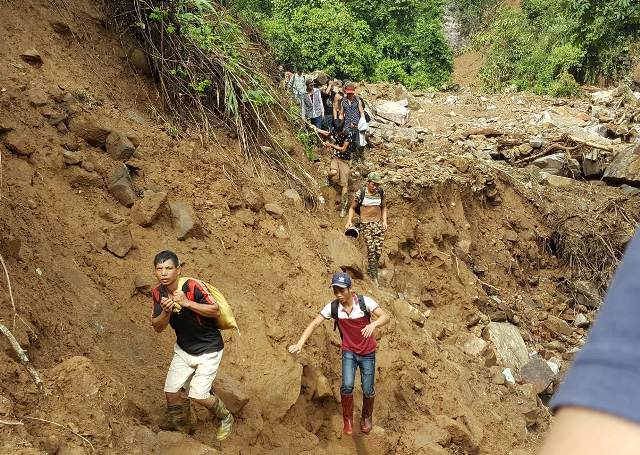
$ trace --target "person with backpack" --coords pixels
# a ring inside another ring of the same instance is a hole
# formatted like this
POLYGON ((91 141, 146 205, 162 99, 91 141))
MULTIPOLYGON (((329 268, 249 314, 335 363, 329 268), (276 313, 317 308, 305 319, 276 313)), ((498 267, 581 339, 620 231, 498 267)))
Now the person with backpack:
POLYGON ((354 160, 364 161, 364 148, 360 142, 360 136, 358 128, 361 118, 365 117, 364 103, 361 97, 355 95, 357 85, 352 82, 347 82, 343 90, 344 95, 340 100, 338 117, 344 121, 345 129, 353 131, 356 142, 354 150, 354 160))
POLYGON ((341 400, 343 416, 343 433, 350 436, 353 432, 353 393, 356 369, 360 368, 361 383, 363 394, 363 400, 360 427, 362 433, 368 434, 373 426, 372 418, 375 393, 374 389, 377 342, 374 335, 376 330, 389 322, 390 316, 372 298, 358 294, 353 290, 350 276, 344 272, 338 272, 332 276, 331 285, 335 299, 326 305, 305 329, 298 342, 287 349, 293 354, 299 354, 307 340, 321 323, 332 318, 334 322, 334 330, 338 328, 341 338, 342 368, 341 400), (377 317, 371 322, 371 314, 377 317))
POLYGON ((367 175, 367 183, 362 186, 356 194, 350 207, 345 227, 347 229, 353 226, 353 218, 357 213, 360 217, 360 221, 358 229, 362 234, 367 248, 368 266, 368 275, 377 283, 378 277, 379 259, 382 253, 384 238, 384 233, 388 227, 387 220, 387 206, 383 189, 381 185, 382 179, 378 173, 374 172, 367 175))
POLYGON ((327 178, 329 184, 339 188, 339 192, 336 193, 336 204, 339 204, 341 209, 340 216, 344 218, 347 214, 349 201, 348 193, 350 174, 350 162, 355 144, 355 133, 351 130, 345 130, 343 120, 335 120, 333 132, 314 128, 319 135, 332 138, 334 143, 327 141, 323 142, 324 146, 333 150, 333 157, 330 163, 330 167, 327 178))
POLYGON ((234 421, 234 417, 219 397, 210 392, 222 358, 224 345, 219 323, 221 318, 222 297, 214 297, 207 285, 196 279, 180 279, 181 268, 177 255, 171 251, 162 251, 154 257, 155 275, 160 284, 152 290, 153 304, 151 319, 154 330, 158 333, 164 331, 169 324, 176 333, 176 343, 174 347, 174 355, 166 379, 164 388, 167 405, 165 420, 161 423, 160 429, 178 431, 191 434, 193 429, 190 419, 190 399, 208 409, 212 416, 221 422, 216 434, 216 440, 224 440, 231 434, 234 421), (187 399, 183 395, 182 389, 188 389, 187 399))

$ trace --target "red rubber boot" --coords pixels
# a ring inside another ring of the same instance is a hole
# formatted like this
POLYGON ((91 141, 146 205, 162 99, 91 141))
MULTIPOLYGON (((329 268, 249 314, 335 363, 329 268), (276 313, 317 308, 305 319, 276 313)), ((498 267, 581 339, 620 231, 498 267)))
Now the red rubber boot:
POLYGON ((343 414, 343 421, 344 425, 343 430, 343 434, 348 435, 352 435, 353 431, 353 395, 341 394, 341 399, 343 414))

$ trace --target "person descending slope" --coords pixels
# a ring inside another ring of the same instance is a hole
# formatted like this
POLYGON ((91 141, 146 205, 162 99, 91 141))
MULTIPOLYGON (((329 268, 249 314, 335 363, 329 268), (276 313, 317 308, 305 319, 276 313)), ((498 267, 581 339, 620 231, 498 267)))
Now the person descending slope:
POLYGON ((153 301, 152 318, 151 322, 155 331, 161 333, 169 324, 175 330, 177 340, 174 349, 174 355, 166 379, 164 388, 167 404, 167 412, 165 420, 159 427, 165 430, 175 430, 191 434, 193 430, 190 420, 190 399, 208 409, 212 416, 221 421, 216 436, 217 440, 224 440, 231 434, 234 418, 219 397, 211 394, 211 388, 221 362, 224 344, 219 328, 220 306, 206 285, 195 279, 180 279, 181 269, 177 255, 170 251, 162 251, 154 257, 155 274, 160 284, 152 290, 153 301), (183 398, 182 388, 188 388, 188 399, 183 398))
POLYGON ((343 416, 343 433, 350 436, 353 431, 353 392, 356 369, 360 368, 361 383, 363 392, 362 417, 360 423, 361 431, 366 434, 370 432, 373 426, 372 419, 375 393, 374 388, 377 343, 374 336, 375 330, 389 322, 389 315, 372 298, 358 294, 352 290, 352 282, 348 273, 340 272, 333 275, 331 285, 336 298, 325 306, 307 327, 296 344, 289 346, 288 351, 293 354, 300 353, 306 341, 320 324, 326 320, 334 319, 334 328, 339 330, 342 340, 341 348, 342 352, 342 374, 341 397, 343 416), (372 322, 370 318, 371 314, 375 315, 377 319, 372 322))
POLYGON ((368 265, 368 274, 377 284, 378 276, 379 259, 382 253, 384 238, 384 233, 387 228, 387 207, 385 195, 381 185, 382 179, 378 173, 373 172, 368 175, 366 184, 357 192, 350 207, 345 227, 348 230, 353 224, 353 219, 356 213, 360 215, 360 222, 358 227, 364 238, 367 247, 368 265))

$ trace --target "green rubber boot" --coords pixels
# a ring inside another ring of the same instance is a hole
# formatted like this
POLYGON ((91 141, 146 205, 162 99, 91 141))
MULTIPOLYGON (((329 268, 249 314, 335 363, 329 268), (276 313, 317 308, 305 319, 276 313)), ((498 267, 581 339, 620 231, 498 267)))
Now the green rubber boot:
POLYGON ((221 441, 227 439, 231 435, 234 422, 234 418, 230 411, 227 409, 222 401, 219 397, 216 397, 216 401, 214 407, 211 412, 216 418, 220 420, 220 426, 216 434, 216 440, 221 441))
POLYGON ((168 406, 164 419, 159 425, 160 429, 171 431, 178 431, 187 434, 193 434, 193 428, 190 419, 190 402, 188 405, 188 410, 185 409, 185 405, 172 405, 168 406))

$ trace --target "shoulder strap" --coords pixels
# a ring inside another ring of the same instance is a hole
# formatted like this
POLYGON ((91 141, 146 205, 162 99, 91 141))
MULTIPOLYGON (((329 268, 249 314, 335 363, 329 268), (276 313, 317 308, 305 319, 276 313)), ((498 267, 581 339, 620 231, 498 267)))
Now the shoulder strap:
POLYGON ((359 304, 361 310, 365 315, 369 320, 370 318, 370 311, 367 309, 366 304, 364 300, 364 296, 359 294, 357 294, 357 296, 359 304))
POLYGON ((366 192, 366 190, 365 186, 362 186, 359 191, 358 201, 358 205, 361 205, 364 200, 366 192))
POLYGON ((381 186, 379 187, 378 188, 378 192, 382 199, 384 196, 384 190, 381 186))
POLYGON ((334 321, 334 332, 336 329, 339 331, 341 339, 343 338, 343 335, 341 330, 338 324, 338 307, 339 303, 337 299, 336 299, 331 302, 331 317, 334 321))
POLYGON ((180 277, 178 281, 178 289, 184 291, 184 286, 190 278, 188 277, 180 277))

